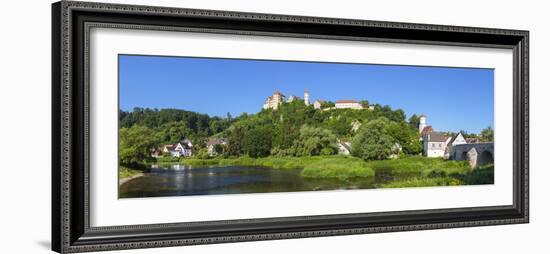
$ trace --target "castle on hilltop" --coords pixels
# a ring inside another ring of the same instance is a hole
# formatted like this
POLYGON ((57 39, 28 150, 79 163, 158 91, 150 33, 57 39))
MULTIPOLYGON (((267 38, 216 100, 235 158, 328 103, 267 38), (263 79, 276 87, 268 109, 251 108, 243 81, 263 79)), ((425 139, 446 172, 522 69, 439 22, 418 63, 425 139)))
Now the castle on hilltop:
MULTIPOLYGON (((278 91, 277 91, 267 98, 263 105, 263 109, 270 109, 277 110, 280 104, 285 102, 289 103, 300 99, 299 97, 292 95, 286 99, 285 95, 278 91)), ((337 100, 332 107, 325 108, 322 110, 339 109, 366 109, 373 110, 374 108, 373 106, 363 105, 359 102, 355 100, 337 100)), ((305 90, 304 93, 304 104, 307 106, 312 105, 316 109, 321 109, 325 101, 318 99, 313 103, 310 102, 310 96, 309 91, 305 90)))

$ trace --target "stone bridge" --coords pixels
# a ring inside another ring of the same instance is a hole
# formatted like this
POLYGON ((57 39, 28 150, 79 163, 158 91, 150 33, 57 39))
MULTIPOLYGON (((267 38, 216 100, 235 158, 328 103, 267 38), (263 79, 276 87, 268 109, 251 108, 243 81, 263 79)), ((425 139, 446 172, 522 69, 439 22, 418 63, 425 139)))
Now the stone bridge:
POLYGON ((462 161, 468 161, 472 168, 486 164, 494 162, 494 142, 483 142, 481 143, 460 144, 458 145, 452 146, 449 155, 449 159, 453 160, 462 161))

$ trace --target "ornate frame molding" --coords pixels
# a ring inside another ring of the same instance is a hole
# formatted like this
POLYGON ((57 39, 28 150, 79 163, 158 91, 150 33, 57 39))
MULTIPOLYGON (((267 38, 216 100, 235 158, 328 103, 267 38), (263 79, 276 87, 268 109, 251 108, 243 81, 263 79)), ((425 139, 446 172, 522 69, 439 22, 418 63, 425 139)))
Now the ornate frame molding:
POLYGON ((529 66, 528 31, 374 21, 296 16, 129 5, 62 1, 52 4, 52 250, 66 253, 203 244, 246 241, 252 241, 402 231, 524 223, 529 222, 529 103, 528 78, 529 66), (103 227, 89 227, 88 158, 88 91, 89 87, 88 78, 89 30, 93 27, 242 34, 251 35, 369 41, 514 49, 514 206, 481 207, 372 213, 257 219, 203 222, 103 227), (205 233, 215 228, 217 233, 205 233))

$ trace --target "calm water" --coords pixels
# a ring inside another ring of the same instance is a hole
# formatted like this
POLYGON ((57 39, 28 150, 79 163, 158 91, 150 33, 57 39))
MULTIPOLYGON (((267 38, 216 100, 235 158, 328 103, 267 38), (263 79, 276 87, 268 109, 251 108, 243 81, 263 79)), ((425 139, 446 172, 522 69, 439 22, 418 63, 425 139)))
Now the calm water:
POLYGON ((195 195, 220 194, 255 193, 284 192, 305 191, 350 189, 356 189, 375 188, 375 184, 384 183, 395 179, 391 174, 377 173, 376 177, 356 178, 346 180, 334 179, 317 179, 303 178, 300 174, 302 169, 274 169, 262 167, 246 167, 240 166, 218 167, 193 167, 181 165, 172 165, 165 168, 153 167, 150 172, 141 177, 129 181, 119 186, 119 198, 144 197, 178 196, 195 195))

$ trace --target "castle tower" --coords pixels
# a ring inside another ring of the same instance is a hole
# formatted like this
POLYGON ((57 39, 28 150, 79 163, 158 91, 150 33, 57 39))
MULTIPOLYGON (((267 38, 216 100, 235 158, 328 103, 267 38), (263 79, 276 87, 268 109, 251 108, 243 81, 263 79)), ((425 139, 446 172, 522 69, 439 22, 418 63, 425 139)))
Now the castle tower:
POLYGON ((422 131, 426 126, 426 116, 423 112, 419 117, 419 124, 418 129, 419 127, 419 132, 423 132, 422 131))
POLYGON ((310 104, 309 97, 309 91, 305 90, 307 91, 304 91, 304 101, 306 106, 310 104))

